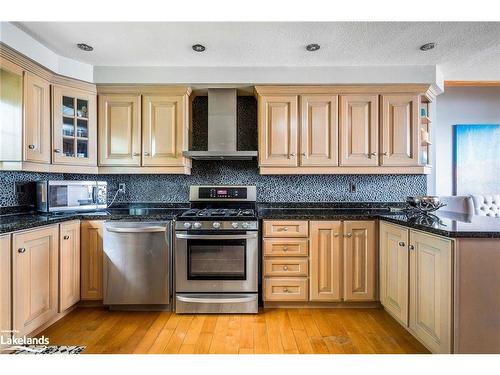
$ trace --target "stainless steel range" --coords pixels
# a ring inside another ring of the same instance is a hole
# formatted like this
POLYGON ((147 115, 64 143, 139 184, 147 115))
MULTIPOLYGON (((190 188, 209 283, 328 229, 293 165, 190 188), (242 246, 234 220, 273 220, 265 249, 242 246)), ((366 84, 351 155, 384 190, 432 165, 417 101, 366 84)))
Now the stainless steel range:
POLYGON ((258 313, 258 222, 255 211, 256 191, 255 186, 190 186, 191 209, 180 216, 175 223, 175 251, 176 313, 258 313))

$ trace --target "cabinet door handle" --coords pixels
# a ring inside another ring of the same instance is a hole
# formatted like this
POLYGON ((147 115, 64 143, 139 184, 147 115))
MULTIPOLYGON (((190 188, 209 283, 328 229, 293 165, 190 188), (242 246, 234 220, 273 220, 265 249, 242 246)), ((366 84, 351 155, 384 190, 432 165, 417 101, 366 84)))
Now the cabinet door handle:
POLYGON ((150 153, 148 152, 144 152, 144 156, 150 156, 150 153))
POLYGON ((399 246, 404 247, 405 246, 405 242, 401 241, 400 243, 399 241, 399 246))
POLYGON ((347 233, 343 236, 347 238, 348 238, 352 237, 352 233, 347 233))
POLYGON ((71 237, 69 235, 65 235, 63 238, 65 240, 67 240, 71 237))
POLYGON ((377 155, 375 152, 371 152, 373 153, 369 153, 368 156, 370 158, 371 158, 377 155))
POLYGON ((61 153, 61 150, 59 149, 54 149, 54 153, 61 153))
POLYGON ((389 153, 387 152, 383 152, 383 154, 381 155, 385 156, 389 156, 389 153))
POLYGON ((142 154, 135 152, 134 151, 133 156, 139 156, 142 154))
POLYGON ((308 157, 306 153, 305 152, 301 154, 303 158, 307 159, 308 157))
POLYGON ((27 148, 31 149, 35 149, 35 145, 33 144, 31 144, 27 146, 29 147, 27 148))
POLYGON ((18 251, 20 253, 25 253, 26 251, 26 249, 24 248, 19 248, 18 251))
POLYGON ((409 244, 411 245, 408 246, 409 250, 414 250, 415 249, 414 245, 409 244))
POLYGON ((289 159, 292 158, 293 158, 297 155, 294 153, 290 153, 288 157, 289 159))

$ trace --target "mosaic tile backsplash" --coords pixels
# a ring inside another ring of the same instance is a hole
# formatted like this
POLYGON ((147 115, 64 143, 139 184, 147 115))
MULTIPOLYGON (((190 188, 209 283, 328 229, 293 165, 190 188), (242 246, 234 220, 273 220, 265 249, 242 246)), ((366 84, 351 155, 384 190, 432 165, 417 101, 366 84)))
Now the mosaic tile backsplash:
MULTIPOLYGON (((16 183, 22 184, 46 179, 103 180, 108 181, 108 198, 109 202, 118 188, 118 183, 126 183, 126 194, 118 196, 115 202, 188 202, 189 185, 200 184, 229 184, 256 185, 258 193, 257 199, 261 202, 339 202, 355 201, 370 202, 389 202, 404 201, 408 195, 421 195, 426 193, 426 176, 412 175, 293 175, 263 176, 259 175, 257 161, 198 161, 194 160, 191 175, 99 175, 53 174, 25 172, 0 172, 0 207, 34 204, 34 184, 23 185, 23 191, 16 193, 16 183), (350 186, 353 182, 356 186, 356 193, 350 193, 350 186)), ((238 150, 257 150, 257 103, 254 97, 237 97, 238 150)), ((208 102, 206 97, 197 97, 193 102, 192 113, 193 139, 192 146, 193 150, 205 150, 207 145, 208 102)))
POLYGON ((126 183, 126 194, 118 196, 116 202, 188 202, 189 185, 200 184, 229 184, 256 185, 258 193, 257 199, 261 202, 285 202, 372 201, 387 202, 404 201, 408 195, 421 195, 426 193, 426 177, 411 175, 291 175, 269 176, 258 175, 257 161, 193 161, 192 175, 96 175, 54 174, 23 172, 0 172, 0 207, 33 204, 33 187, 28 186, 25 192, 16 194, 15 183, 31 182, 44 179, 103 180, 108 182, 108 197, 110 201, 118 187, 118 183, 126 183), (356 193, 350 193, 350 183, 356 184, 356 193))

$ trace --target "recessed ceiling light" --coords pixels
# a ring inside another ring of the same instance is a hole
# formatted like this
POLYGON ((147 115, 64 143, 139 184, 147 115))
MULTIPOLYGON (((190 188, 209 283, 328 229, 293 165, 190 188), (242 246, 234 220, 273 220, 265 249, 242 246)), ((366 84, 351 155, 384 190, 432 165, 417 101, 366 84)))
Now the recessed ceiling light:
POLYGON ((206 49, 207 48, 203 45, 199 44, 196 44, 192 46, 192 49, 197 52, 204 52, 206 49))
POLYGON ((311 52, 316 51, 320 49, 320 45, 315 43, 311 44, 309 44, 306 46, 306 50, 311 52))
POLYGON ((84 51, 93 51, 94 48, 91 46, 87 44, 83 43, 79 43, 78 42, 77 47, 80 49, 84 51))
POLYGON ((420 50, 424 51, 428 51, 434 49, 436 47, 436 43, 432 42, 428 43, 427 43, 421 46, 420 45, 420 50))

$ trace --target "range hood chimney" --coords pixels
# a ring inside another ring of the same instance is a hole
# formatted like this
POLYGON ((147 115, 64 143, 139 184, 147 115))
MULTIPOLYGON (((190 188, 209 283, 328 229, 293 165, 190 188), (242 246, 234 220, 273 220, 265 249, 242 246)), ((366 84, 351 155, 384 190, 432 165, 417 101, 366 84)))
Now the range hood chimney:
POLYGON ((197 160, 249 160, 257 157, 257 151, 237 151, 237 118, 236 114, 237 100, 237 89, 208 89, 208 151, 187 151, 182 154, 187 157, 197 160))

